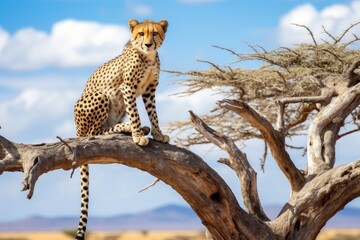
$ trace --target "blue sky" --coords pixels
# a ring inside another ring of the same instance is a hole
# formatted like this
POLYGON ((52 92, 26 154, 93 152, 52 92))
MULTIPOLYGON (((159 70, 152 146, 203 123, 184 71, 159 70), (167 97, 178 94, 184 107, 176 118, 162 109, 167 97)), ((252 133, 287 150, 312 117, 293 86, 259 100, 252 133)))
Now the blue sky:
MULTIPOLYGON (((321 25, 327 26, 329 31, 336 34, 351 24, 360 20, 360 0, 344 1, 320 0, 315 1, 289 0, 270 1, 266 0, 241 1, 235 0, 127 0, 123 1, 107 0, 98 1, 86 0, 0 0, 0 127, 0 134, 14 141, 29 143, 57 141, 56 136, 73 137, 75 133, 72 112, 73 105, 81 94, 84 84, 93 71, 104 62, 118 55, 129 37, 127 23, 130 18, 159 20, 168 19, 169 25, 166 39, 159 52, 163 69, 174 70, 205 69, 207 65, 196 60, 209 60, 219 64, 229 64, 237 59, 211 46, 218 45, 240 52, 249 52, 248 43, 261 45, 269 49, 309 40, 306 32, 293 28, 290 23, 307 24, 321 38, 321 25)), ((170 203, 186 205, 182 198, 170 187, 162 183, 140 194, 136 192, 153 181, 154 177, 138 170, 118 165, 91 166, 90 215, 99 216, 136 212, 170 203)), ((0 221, 8 221, 32 215, 59 216, 79 214, 80 196, 80 185, 78 171, 71 180, 70 173, 60 170, 42 176, 38 181, 33 199, 27 201, 25 193, 21 192, 22 173, 4 173, 0 178, 0 221)), ((157 98, 160 123, 188 118, 188 109, 200 114, 209 112, 218 98, 205 91, 189 98, 177 98, 169 95, 180 90, 172 84, 177 77, 162 73, 157 98)), ((266 172, 258 174, 259 190, 264 205, 284 203, 288 197, 288 187, 285 179, 269 158, 266 164, 266 172)), ((202 157, 223 176, 239 197, 239 188, 236 175, 225 166, 215 162, 225 154, 215 149, 209 152, 208 145, 191 148, 202 157)), ((355 145, 358 134, 340 141, 338 145, 339 163, 355 160, 360 157, 355 145)), ((256 170, 259 166, 258 161, 263 146, 260 142, 250 141, 244 149, 256 170)), ((298 165, 305 166, 304 159, 299 152, 291 152, 298 165)), ((142 109, 142 119, 146 124, 146 117, 142 109)), ((354 201, 353 205, 360 206, 359 201, 354 201)), ((304 143, 304 138, 294 140, 304 143)))

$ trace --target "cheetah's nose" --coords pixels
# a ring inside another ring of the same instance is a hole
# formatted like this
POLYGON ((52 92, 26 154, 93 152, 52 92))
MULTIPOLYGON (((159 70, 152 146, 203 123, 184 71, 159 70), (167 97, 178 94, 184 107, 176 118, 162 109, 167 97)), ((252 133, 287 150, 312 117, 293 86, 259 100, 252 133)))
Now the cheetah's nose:
POLYGON ((148 43, 144 45, 147 47, 150 48, 152 45, 152 43, 148 43))

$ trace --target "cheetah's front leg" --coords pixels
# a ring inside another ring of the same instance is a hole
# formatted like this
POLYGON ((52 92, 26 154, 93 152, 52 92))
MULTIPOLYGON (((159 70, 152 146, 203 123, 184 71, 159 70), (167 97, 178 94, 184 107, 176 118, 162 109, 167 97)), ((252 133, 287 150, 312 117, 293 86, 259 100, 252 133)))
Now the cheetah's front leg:
POLYGON ((141 128, 141 123, 136 104, 135 91, 130 87, 125 87, 122 89, 122 93, 124 97, 124 100, 127 114, 130 120, 132 137, 134 142, 139 145, 142 146, 146 146, 149 142, 149 141, 148 137, 144 136, 143 132, 141 128))
POLYGON ((165 135, 163 135, 159 127, 157 114, 156 109, 155 95, 156 85, 152 84, 151 84, 146 90, 144 94, 142 96, 145 107, 151 123, 151 133, 154 139, 157 141, 168 143, 170 139, 169 140, 169 136, 165 135))

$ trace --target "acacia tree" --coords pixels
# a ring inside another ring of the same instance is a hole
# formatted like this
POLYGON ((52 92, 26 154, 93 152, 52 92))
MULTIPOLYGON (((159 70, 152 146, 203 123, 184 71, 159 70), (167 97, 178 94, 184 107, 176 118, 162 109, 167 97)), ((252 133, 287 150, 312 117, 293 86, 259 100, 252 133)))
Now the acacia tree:
POLYGON ((239 61, 257 60, 262 63, 257 69, 251 70, 240 68, 221 67, 211 63, 211 69, 202 71, 174 72, 188 77, 180 83, 187 86, 186 94, 192 94, 207 88, 213 88, 228 98, 217 102, 218 107, 211 114, 200 117, 190 111, 191 121, 173 123, 174 128, 184 130, 192 126, 199 132, 180 140, 183 145, 211 143, 226 151, 229 157, 218 160, 235 171, 239 179, 245 208, 240 207, 233 193, 223 179, 197 155, 183 148, 153 141, 147 147, 140 147, 133 143, 130 136, 120 134, 62 140, 53 144, 28 145, 15 143, 0 136, 0 173, 7 171, 24 171, 23 190, 28 190, 28 198, 33 195, 36 181, 42 174, 58 169, 74 169, 83 164, 99 164, 118 163, 146 171, 173 187, 189 204, 199 217, 207 230, 207 239, 223 240, 236 239, 315 239, 326 222, 352 200, 360 196, 360 160, 354 160, 350 163, 334 167, 337 140, 360 130, 360 51, 353 47, 360 39, 354 34, 352 40, 344 42, 344 38, 356 24, 353 24, 339 37, 333 36, 324 29, 331 41, 316 42, 311 30, 304 26, 312 38, 312 43, 298 45, 292 48, 280 48, 269 52, 260 47, 253 47, 252 54, 239 54, 229 49, 224 49, 237 57, 239 61), (257 175, 248 160, 245 153, 238 148, 235 142, 253 138, 263 139, 273 158, 290 184, 290 197, 275 220, 270 220, 262 207, 257 188, 257 175), (288 151, 288 138, 305 132, 307 136, 307 169, 298 169, 288 151), (347 125, 347 131, 341 130, 347 125))

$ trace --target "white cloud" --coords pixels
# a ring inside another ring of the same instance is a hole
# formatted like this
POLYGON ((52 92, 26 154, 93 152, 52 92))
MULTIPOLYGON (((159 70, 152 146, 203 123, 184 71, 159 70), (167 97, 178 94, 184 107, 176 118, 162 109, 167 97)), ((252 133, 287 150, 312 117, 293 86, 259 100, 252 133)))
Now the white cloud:
POLYGON ((73 78, 50 76, 36 76, 19 79, 13 78, 6 79, 0 77, 0 87, 7 93, 1 98, 0 105, 0 117, 1 135, 13 140, 23 142, 39 142, 51 140, 56 141, 55 136, 58 135, 65 137, 75 136, 75 127, 71 128, 70 123, 73 119, 73 107, 77 99, 81 93, 80 85, 83 85, 83 81, 73 78))
POLYGON ((2 48, 3 49, 4 46, 8 40, 9 36, 9 35, 5 30, 0 27, 0 53, 2 48))
POLYGON ((129 38, 130 34, 128 28, 124 26, 105 24, 101 24, 96 22, 80 21, 68 19, 54 24, 50 33, 48 33, 31 28, 20 29, 15 34, 11 35, 0 28, 0 68, 15 70, 23 70, 38 69, 49 66, 62 67, 75 67, 91 65, 98 65, 120 54, 121 50, 129 38))
POLYGON ((223 0, 177 0, 181 3, 188 4, 196 4, 209 3, 218 2, 225 1, 223 0))
POLYGON ((134 6, 133 5, 132 9, 135 14, 141 16, 146 16, 151 15, 153 11, 151 7, 146 5, 139 4, 134 6))
POLYGON ((66 137, 70 136, 74 136, 75 132, 76 132, 75 127, 75 123, 73 119, 68 119, 55 128, 55 133, 60 136, 64 136, 66 137))
MULTIPOLYGON (((328 32, 335 36, 340 36, 346 28, 347 29, 350 25, 359 21, 360 17, 360 0, 354 0, 353 2, 347 5, 343 4, 337 4, 331 5, 321 10, 317 10, 313 5, 309 3, 298 6, 282 17, 280 21, 279 32, 279 42, 283 45, 287 45, 305 42, 311 42, 312 40, 307 31, 303 28, 291 24, 299 24, 307 26, 313 33, 317 41, 321 41, 321 39, 327 40, 331 40, 324 32, 322 26, 324 26, 328 32)), ((360 27, 356 27, 352 29, 352 33, 360 34, 360 27)), ((348 38, 343 40, 349 40, 352 36, 348 33, 348 38)))
POLYGON ((38 138, 40 134, 48 138, 49 132, 43 131, 45 129, 52 129, 56 127, 57 122, 61 119, 66 118, 72 111, 72 107, 76 101, 77 93, 71 90, 67 90, 62 92, 55 90, 45 90, 34 88, 30 89, 27 89, 23 91, 13 99, 3 101, 0 105, 1 124, 3 127, 3 131, 11 136, 26 135, 27 132, 37 131, 36 134, 38 138))
POLYGON ((126 0, 125 3, 125 7, 129 13, 130 12, 133 16, 134 18, 139 17, 146 17, 152 14, 153 14, 153 8, 150 6, 145 4, 139 3, 135 0, 126 0))
POLYGON ((188 111, 191 110, 198 115, 207 114, 216 106, 216 101, 221 100, 225 97, 220 94, 216 94, 216 91, 206 89, 196 93, 189 96, 181 97, 174 95, 175 94, 182 91, 181 89, 177 89, 174 91, 165 92, 156 94, 156 98, 159 109, 158 111, 159 117, 162 123, 172 121, 180 121, 188 120, 190 116, 188 111), (206 99, 206 101, 203 100, 206 99))

